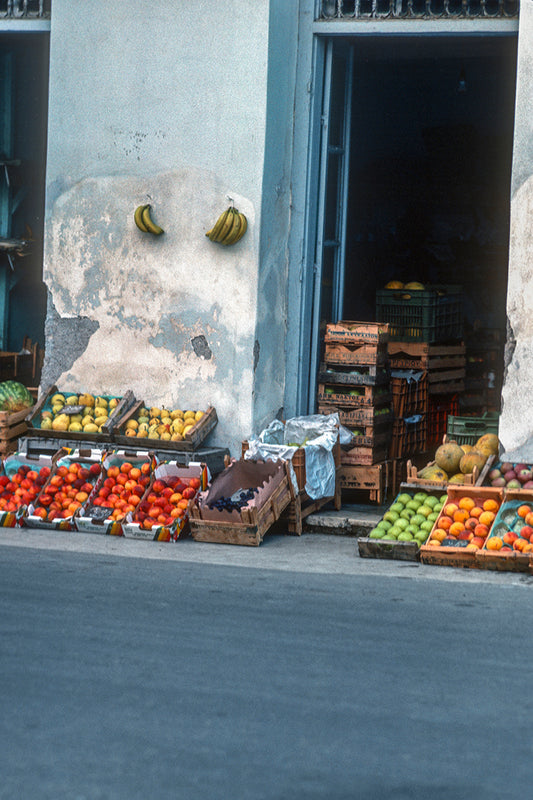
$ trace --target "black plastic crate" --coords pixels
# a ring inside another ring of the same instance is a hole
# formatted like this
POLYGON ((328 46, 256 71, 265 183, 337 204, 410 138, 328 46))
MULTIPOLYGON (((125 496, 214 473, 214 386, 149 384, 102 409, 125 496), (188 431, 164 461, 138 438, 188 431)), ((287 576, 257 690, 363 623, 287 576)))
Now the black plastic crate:
POLYGON ((381 289, 376 292, 376 319, 389 324, 389 339, 396 341, 436 343, 461 339, 463 335, 463 294, 461 286, 449 285, 434 285, 423 290, 381 289))

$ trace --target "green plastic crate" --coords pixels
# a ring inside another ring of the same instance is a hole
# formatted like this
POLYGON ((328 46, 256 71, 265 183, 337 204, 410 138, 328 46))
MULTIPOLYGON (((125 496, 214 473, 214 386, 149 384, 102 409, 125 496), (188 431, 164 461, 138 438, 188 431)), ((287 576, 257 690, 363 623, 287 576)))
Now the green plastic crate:
POLYGON ((465 444, 474 445, 481 436, 490 433, 498 434, 499 424, 499 413, 493 412, 488 412, 478 417, 458 416, 448 416, 447 421, 447 433, 448 437, 456 441, 460 445, 465 444))
POLYGON ((463 335, 463 294, 461 285, 433 285, 423 290, 385 289, 376 291, 376 319, 380 322, 389 323, 389 339, 395 341, 434 343, 461 339, 463 335))

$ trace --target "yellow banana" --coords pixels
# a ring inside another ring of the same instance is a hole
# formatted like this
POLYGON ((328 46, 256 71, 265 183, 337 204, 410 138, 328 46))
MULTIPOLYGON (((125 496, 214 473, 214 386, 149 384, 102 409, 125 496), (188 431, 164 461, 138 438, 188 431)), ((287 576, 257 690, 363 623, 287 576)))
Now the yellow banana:
POLYGON ((139 229, 143 232, 148 232, 148 229, 144 223, 142 217, 144 210, 147 206, 145 205, 141 205, 136 208, 134 213, 134 217, 135 223, 139 229))
POLYGON ((236 240, 240 231, 241 227, 241 217, 239 213, 235 211, 234 215, 233 224, 229 232, 226 237, 222 241, 222 245, 229 245, 233 244, 236 240))
POLYGON ((217 238, 221 231, 223 227, 226 220, 231 213, 232 209, 229 206, 219 217, 217 221, 211 230, 206 233, 206 236, 212 241, 217 241, 217 238))
POLYGON ((151 207, 150 205, 145 205, 143 209, 141 215, 142 221, 145 226, 147 231, 155 235, 159 235, 165 232, 164 230, 153 222, 150 215, 151 207))
POLYGON ((231 206, 227 215, 222 228, 216 239, 213 240, 221 243, 231 230, 235 219, 236 214, 238 213, 236 209, 231 206))
POLYGON ((238 236, 237 237, 234 243, 238 242, 244 235, 247 229, 247 219, 245 215, 240 212, 239 211, 239 215, 241 218, 241 225, 238 236))

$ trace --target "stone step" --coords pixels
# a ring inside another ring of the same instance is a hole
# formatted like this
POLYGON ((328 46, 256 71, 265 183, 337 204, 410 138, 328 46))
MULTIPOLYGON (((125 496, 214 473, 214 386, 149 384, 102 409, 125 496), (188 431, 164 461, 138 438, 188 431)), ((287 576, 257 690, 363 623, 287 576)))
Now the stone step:
POLYGON ((326 508, 307 516, 304 521, 304 531, 309 532, 337 535, 360 536, 367 536, 380 520, 390 504, 384 506, 370 505, 345 505, 338 511, 326 508))

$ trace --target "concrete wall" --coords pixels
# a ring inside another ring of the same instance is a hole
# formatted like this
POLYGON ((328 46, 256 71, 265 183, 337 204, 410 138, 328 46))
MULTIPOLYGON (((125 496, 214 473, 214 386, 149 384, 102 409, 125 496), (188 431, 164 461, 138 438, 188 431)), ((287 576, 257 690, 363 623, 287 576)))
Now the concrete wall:
POLYGON ((506 372, 502 396, 503 406, 500 422, 500 437, 504 450, 508 453, 515 452, 520 459, 533 459, 533 418, 530 412, 533 393, 533 206, 533 4, 531 0, 523 0, 520 6, 515 127, 513 162, 508 292, 507 297, 508 337, 506 352, 506 372))
POLYGON ((65 388, 112 393, 130 389, 149 404, 205 408, 209 403, 216 406, 220 421, 208 443, 229 446, 235 455, 240 441, 254 426, 270 420, 282 404, 284 377, 277 367, 284 335, 286 258, 284 252, 289 210, 288 161, 290 154, 290 55, 286 51, 291 13, 285 2, 285 27, 269 38, 269 0, 227 0, 223 3, 198 0, 178 4, 173 0, 131 0, 126 4, 103 4, 97 0, 55 0, 51 34, 45 257, 44 277, 50 292, 43 385, 52 381, 65 388), (236 246, 226 248, 210 242, 204 235, 231 200, 249 219, 248 233, 236 246), (139 203, 151 203, 155 220, 166 232, 160 238, 141 233, 134 224, 133 211, 139 203), (273 59, 280 89, 268 104, 269 58, 273 59), (265 131, 284 130, 276 147, 265 145, 265 131))

